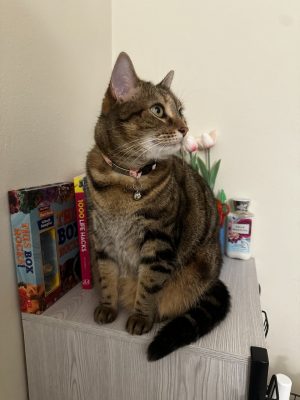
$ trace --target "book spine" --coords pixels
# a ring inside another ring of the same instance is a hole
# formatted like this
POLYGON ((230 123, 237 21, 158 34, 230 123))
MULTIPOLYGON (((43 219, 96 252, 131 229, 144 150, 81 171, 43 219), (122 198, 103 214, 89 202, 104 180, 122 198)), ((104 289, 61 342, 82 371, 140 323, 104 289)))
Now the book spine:
POLYGON ((92 287, 91 271, 88 233, 87 210, 85 194, 84 192, 75 192, 76 209, 77 221, 78 233, 79 249, 81 265, 82 285, 82 289, 91 289, 92 287))

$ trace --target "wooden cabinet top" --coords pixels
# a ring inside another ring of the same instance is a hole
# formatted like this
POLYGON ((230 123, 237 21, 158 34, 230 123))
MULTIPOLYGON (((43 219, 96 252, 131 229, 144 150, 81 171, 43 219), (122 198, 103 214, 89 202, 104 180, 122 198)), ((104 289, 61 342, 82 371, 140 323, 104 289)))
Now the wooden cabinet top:
MULTIPOLYGON (((226 319, 210 333, 199 340, 195 343, 184 348, 185 351, 199 352, 203 356, 218 358, 247 363, 250 359, 250 346, 266 347, 265 341, 259 295, 259 291, 254 258, 247 261, 230 259, 224 256, 224 263, 221 275, 221 279, 227 284, 232 298, 232 308, 226 319)), ((152 337, 159 328, 158 323, 150 333, 140 336, 131 336, 125 330, 127 314, 122 310, 113 323, 100 326, 93 321, 93 311, 98 302, 97 292, 93 289, 84 291, 79 284, 41 315, 22 314, 23 320, 48 324, 57 324, 64 328, 84 331, 94 335, 114 337, 122 341, 134 342, 146 345, 150 342, 152 337)))

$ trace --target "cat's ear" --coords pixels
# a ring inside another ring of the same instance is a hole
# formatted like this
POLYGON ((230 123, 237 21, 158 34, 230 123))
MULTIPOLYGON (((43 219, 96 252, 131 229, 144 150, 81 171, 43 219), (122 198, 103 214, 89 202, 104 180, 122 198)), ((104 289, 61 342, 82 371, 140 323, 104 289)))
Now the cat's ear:
POLYGON ((131 99, 136 93, 138 85, 139 80, 137 76, 132 62, 128 55, 124 52, 121 52, 118 57, 114 66, 112 73, 110 84, 110 90, 113 97, 118 101, 127 101, 131 99))
POLYGON ((174 71, 172 69, 159 84, 158 86, 164 86, 168 88, 170 88, 174 75, 174 71))

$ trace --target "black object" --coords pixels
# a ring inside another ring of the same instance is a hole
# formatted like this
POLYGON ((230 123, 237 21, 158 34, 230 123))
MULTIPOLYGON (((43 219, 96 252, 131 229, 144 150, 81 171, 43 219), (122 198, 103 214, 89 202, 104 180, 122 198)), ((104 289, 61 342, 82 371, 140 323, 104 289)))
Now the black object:
POLYGON ((264 331, 265 337, 267 337, 269 330, 269 324, 268 317, 266 311, 262 310, 262 312, 264 316, 264 323, 263 321, 264 331))
POLYGON ((275 375, 273 375, 268 386, 266 397, 267 400, 271 399, 280 400, 279 397, 279 393, 278 388, 277 379, 275 375), (272 396, 275 394, 275 397, 272 396))
POLYGON ((250 347, 251 355, 250 378, 249 391, 248 400, 265 400, 266 398, 267 378, 268 374, 269 362, 267 350, 265 348, 257 347, 250 347))

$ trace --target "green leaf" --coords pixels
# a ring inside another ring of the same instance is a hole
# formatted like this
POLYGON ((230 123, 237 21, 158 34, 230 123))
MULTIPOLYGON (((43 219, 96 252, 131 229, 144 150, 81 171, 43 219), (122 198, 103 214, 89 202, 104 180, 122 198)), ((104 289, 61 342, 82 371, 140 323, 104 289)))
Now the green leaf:
POLYGON ((191 166, 194 170, 198 171, 197 159, 197 155, 195 154, 190 153, 191 166))
POLYGON ((212 190, 214 189, 216 179, 219 169, 221 161, 222 160, 218 160, 213 166, 211 169, 210 174, 210 176, 209 183, 212 190))
POLYGON ((218 198, 222 204, 226 203, 227 200, 226 195, 223 189, 221 189, 218 194, 218 198))
POLYGON ((198 164, 199 170, 200 168, 201 175, 205 180, 209 185, 209 172, 205 164, 201 158, 199 157, 197 157, 198 164))

